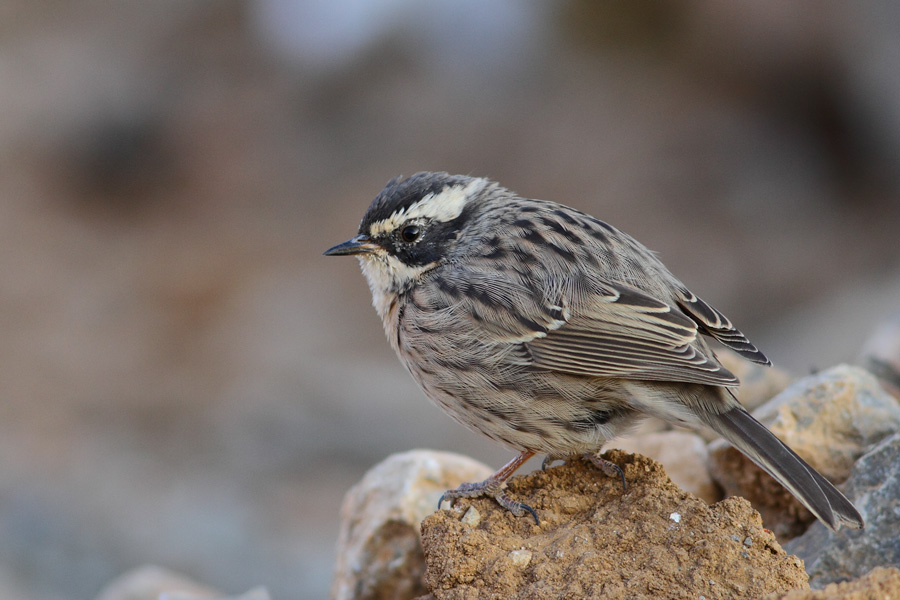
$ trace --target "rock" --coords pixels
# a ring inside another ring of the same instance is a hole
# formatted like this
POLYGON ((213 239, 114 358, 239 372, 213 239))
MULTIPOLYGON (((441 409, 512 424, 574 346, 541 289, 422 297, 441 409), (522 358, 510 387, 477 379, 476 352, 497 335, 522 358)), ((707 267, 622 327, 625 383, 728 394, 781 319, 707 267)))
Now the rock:
POLYGON ((217 595, 213 597, 205 595, 197 595, 187 592, 167 592, 159 595, 158 600, 253 600, 271 600, 271 596, 264 587, 259 587, 238 596, 227 596, 217 595))
POLYGON ((262 587, 256 588, 238 596, 226 596, 219 592, 172 571, 155 566, 149 565, 132 570, 115 579, 102 590, 96 600, 271 600, 268 591, 262 587))
POLYGON ((683 490, 697 496, 710 504, 714 503, 722 499, 722 492, 713 481, 707 468, 708 453, 705 441, 694 433, 678 430, 667 431, 619 437, 613 442, 613 446, 629 452, 642 454, 662 464, 671 480, 683 490))
POLYGON ((778 593, 767 596, 762 600, 884 600, 900 598, 900 571, 892 568, 875 568, 864 576, 856 580, 839 583, 832 583, 819 590, 795 590, 784 593, 778 593))
POLYGON ((515 517, 491 499, 456 500, 460 511, 439 511, 422 522, 422 539, 427 567, 425 581, 436 600, 488 598, 580 598, 631 599, 700 598, 713 599, 756 598, 769 593, 808 587, 801 560, 786 554, 770 532, 764 530, 758 513, 742 498, 731 498, 711 506, 678 488, 669 480, 660 464, 648 458, 615 450, 603 455, 624 469, 628 488, 623 491, 620 480, 604 476, 596 468, 580 460, 509 480, 509 494, 533 507, 541 518, 540 526, 528 517, 515 517), (478 526, 469 526, 460 517, 468 506, 476 506, 481 516, 478 526))
POLYGON ((227 596, 217 595, 213 596, 192 594, 194 593, 180 591, 163 593, 158 596, 158 600, 254 600, 271 600, 271 596, 264 587, 258 587, 238 596, 227 596))
POLYGON ((785 547, 804 559, 811 583, 815 587, 858 577, 877 566, 891 566, 900 568, 900 511, 897 506, 900 495, 900 432, 884 440, 858 461, 844 487, 846 494, 859 510, 866 523, 864 530, 843 530, 835 534, 819 523, 813 524, 805 534, 789 542, 785 547))
MULTIPOLYGON (((831 482, 840 483, 847 478, 856 459, 872 445, 900 428, 900 404, 880 386, 874 376, 860 368, 841 365, 815 375, 799 380, 752 414, 831 482)), ((724 488, 726 495, 739 495, 747 498, 762 515, 764 523, 782 539, 789 539, 802 533, 813 519, 812 515, 782 487, 724 440, 717 440, 709 445, 711 476, 724 488)))
POLYGON ((861 352, 861 358, 862 366, 874 374, 886 389, 900 400, 900 311, 890 316, 877 326, 875 330, 863 345, 861 352))
POLYGON ((717 350, 717 356, 722 364, 739 378, 740 385, 736 392, 739 401, 749 412, 764 404, 788 387, 791 379, 788 373, 776 367, 768 367, 750 362, 730 350, 717 350))
MULTIPOLYGON (((257 587, 239 596, 223 598, 219 600, 271 600, 271 597, 267 590, 263 587, 257 587)), ((174 598, 160 598, 160 600, 177 600, 174 598)))
POLYGON ((331 589, 332 600, 357 599, 401 599, 412 598, 427 593, 421 578, 425 568, 419 537, 419 527, 422 520, 437 509, 438 500, 445 491, 456 487, 462 482, 483 480, 493 472, 490 468, 469 458, 455 454, 423 450, 413 451, 392 455, 368 471, 361 481, 347 492, 341 510, 341 523, 337 547, 335 574, 331 589))
POLYGON ((112 581, 101 591, 95 600, 157 600, 164 595, 180 594, 185 598, 220 598, 222 594, 213 589, 198 583, 183 575, 156 566, 148 565, 129 571, 112 581))
POLYGON ((217 595, 212 597, 205 595, 198 595, 187 592, 178 591, 176 592, 166 592, 159 595, 157 600, 271 600, 271 596, 264 587, 258 587, 238 596, 227 596, 217 595))

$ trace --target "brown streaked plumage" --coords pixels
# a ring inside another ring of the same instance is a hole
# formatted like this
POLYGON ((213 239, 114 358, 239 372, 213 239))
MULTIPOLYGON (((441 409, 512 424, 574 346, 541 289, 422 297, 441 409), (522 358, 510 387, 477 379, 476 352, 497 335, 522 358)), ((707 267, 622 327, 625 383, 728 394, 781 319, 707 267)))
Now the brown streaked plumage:
POLYGON ((465 485, 444 495, 449 498, 489 495, 518 515, 536 512, 504 494, 503 484, 516 468, 537 452, 552 459, 583 455, 612 475, 619 469, 599 458, 601 447, 648 414, 685 427, 710 426, 788 489, 828 527, 863 527, 862 519, 850 501, 743 409, 730 390, 740 382, 720 364, 705 339, 710 336, 750 361, 768 366, 769 360, 718 311, 693 294, 642 244, 611 226, 577 210, 551 202, 524 199, 486 179, 427 172, 392 180, 368 207, 355 238, 328 250, 325 255, 357 255, 392 347, 427 396, 457 421, 520 453, 487 481, 465 485))

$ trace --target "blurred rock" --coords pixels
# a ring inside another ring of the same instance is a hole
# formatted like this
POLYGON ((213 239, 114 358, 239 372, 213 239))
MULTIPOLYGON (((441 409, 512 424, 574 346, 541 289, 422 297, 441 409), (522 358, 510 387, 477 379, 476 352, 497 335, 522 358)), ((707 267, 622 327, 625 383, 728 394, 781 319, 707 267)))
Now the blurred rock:
POLYGON ((331 589, 331 598, 335 600, 354 599, 409 599, 427 592, 422 581, 425 566, 419 536, 420 522, 435 510, 442 494, 464 482, 480 481, 491 475, 492 469, 478 462, 457 454, 425 450, 414 450, 392 455, 371 469, 362 480, 347 492, 341 510, 341 524, 337 547, 335 573, 331 589))
POLYGON ((804 559, 812 587, 820 588, 828 584, 858 577, 878 566, 891 566, 900 568, 900 512, 897 507, 900 496, 900 434, 895 434, 880 443, 857 462, 844 488, 847 496, 859 510, 866 524, 863 530, 832 532, 819 523, 814 523, 805 534, 787 543, 786 548, 804 559))
MULTIPOLYGON (((271 600, 271 596, 264 587, 258 587, 238 596, 215 596, 212 600, 271 600)), ((159 595, 158 600, 203 600, 209 598, 209 596, 192 594, 188 592, 167 592, 159 595)))
POLYGON ((723 499, 721 491, 713 481, 707 468, 708 453, 705 441, 696 434, 679 430, 646 433, 645 434, 624 436, 615 440, 611 446, 633 453, 642 454, 662 464, 671 480, 683 490, 696 496, 711 504, 723 499))
POLYGON ((722 364, 739 378, 740 385, 736 392, 738 399, 745 408, 751 412, 771 399, 784 390, 790 383, 791 379, 787 372, 776 367, 768 367, 753 363, 728 350, 717 351, 717 356, 722 364))
POLYGON ((861 352, 861 360, 862 366, 874 374, 885 388, 900 400, 900 313, 895 313, 879 324, 863 345, 861 352))
POLYGON ((542 522, 538 526, 528 517, 517 518, 490 499, 458 500, 458 505, 477 507, 483 518, 476 527, 464 523, 456 512, 439 511, 422 522, 422 539, 427 567, 425 580, 437 600, 472 598, 654 598, 756 598, 769 593, 807 587, 802 561, 785 553, 746 500, 733 497, 712 506, 679 489, 667 478, 661 465, 648 458, 614 450, 603 455, 624 469, 629 487, 624 492, 618 479, 601 476, 595 468, 579 460, 510 480, 509 494, 535 508, 542 522))
POLYGON ((893 598, 900 598, 900 571, 890 568, 876 568, 871 571, 861 578, 851 581, 829 584, 820 590, 795 590, 785 593, 778 593, 766 596, 764 600, 885 600, 893 598))
POLYGON ((221 593, 194 581, 183 575, 157 566, 150 565, 137 568, 122 575, 111 582, 102 590, 95 600, 159 600, 162 596, 169 600, 185 598, 222 598, 221 593))
MULTIPOLYGON (((894 398, 883 389, 871 374, 859 368, 841 365, 815 375, 801 379, 754 412, 754 416, 830 481, 840 483, 848 477, 854 462, 872 445, 900 428, 900 407, 894 398)), ((778 483, 722 439, 710 444, 710 472, 727 494, 746 497, 762 515, 766 525, 782 539, 789 539, 803 532, 813 519, 812 515, 778 483)))

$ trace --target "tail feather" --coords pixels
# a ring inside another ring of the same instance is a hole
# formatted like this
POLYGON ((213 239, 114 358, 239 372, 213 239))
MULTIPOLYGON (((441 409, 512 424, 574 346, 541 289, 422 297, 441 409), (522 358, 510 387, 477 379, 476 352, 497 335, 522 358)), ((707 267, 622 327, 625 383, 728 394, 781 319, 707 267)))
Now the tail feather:
POLYGON ((864 526, 862 517, 848 499, 820 474, 740 406, 736 406, 722 413, 708 413, 704 415, 706 423, 788 490, 821 521, 832 530, 837 531, 841 525, 858 530, 864 526))

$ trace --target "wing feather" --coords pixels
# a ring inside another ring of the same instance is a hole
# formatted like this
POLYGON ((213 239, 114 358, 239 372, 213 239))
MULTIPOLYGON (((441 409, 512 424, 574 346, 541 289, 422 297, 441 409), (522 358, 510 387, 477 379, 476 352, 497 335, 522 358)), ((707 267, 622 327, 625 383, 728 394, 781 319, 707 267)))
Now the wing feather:
POLYGON ((633 288, 619 284, 610 286, 607 294, 592 294, 578 302, 571 318, 526 344, 533 358, 535 367, 578 375, 692 383, 725 386, 738 385, 738 379, 718 363, 712 355, 708 356, 697 342, 698 325, 676 308, 633 288))
POLYGON ((687 315, 695 321, 703 333, 710 335, 724 345, 752 362, 763 365, 770 366, 771 362, 743 333, 736 329, 725 315, 695 295, 683 286, 677 291, 681 294, 678 303, 679 307, 685 311, 687 315))
MULTIPOLYGON (((624 283, 599 280, 576 273, 537 285, 530 281, 467 265, 459 265, 443 272, 420 301, 423 306, 445 307, 439 310, 427 310, 418 316, 425 329, 441 329, 445 314, 467 315, 471 326, 456 333, 467 338, 475 328, 491 333, 486 337, 498 345, 494 350, 506 357, 510 353, 499 346, 505 345, 522 349, 515 353, 517 363, 535 368, 582 376, 622 378, 728 386, 738 386, 739 380, 720 364, 699 335, 713 329, 725 344, 732 339, 736 345, 746 339, 721 316, 717 330, 712 317, 701 323, 693 313, 685 313, 676 297, 670 304, 624 283)), ((709 305, 695 304, 702 313, 709 305)))

